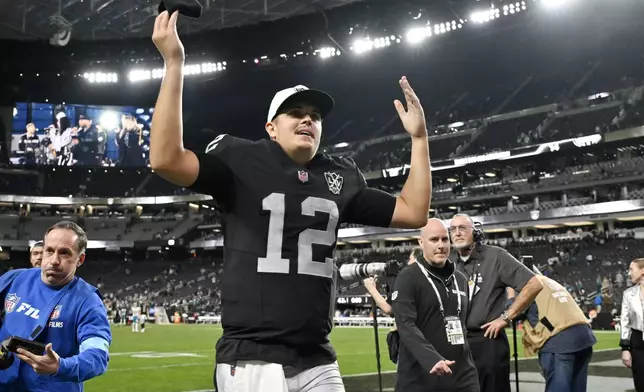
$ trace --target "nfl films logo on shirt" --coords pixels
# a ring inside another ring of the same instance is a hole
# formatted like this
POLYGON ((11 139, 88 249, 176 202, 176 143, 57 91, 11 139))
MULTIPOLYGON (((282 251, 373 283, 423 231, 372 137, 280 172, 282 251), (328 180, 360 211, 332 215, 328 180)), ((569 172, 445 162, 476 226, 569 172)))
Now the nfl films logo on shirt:
POLYGON ((51 315, 50 320, 54 320, 59 318, 61 313, 62 305, 57 305, 54 309, 51 315))
POLYGON ((8 294, 5 299, 5 301, 4 308, 7 313, 9 313, 13 312, 17 304, 19 303, 20 299, 16 294, 8 294))
POLYGON ((298 173, 298 178, 301 183, 305 183, 308 182, 308 172, 307 172, 304 170, 299 170, 298 173))
POLYGON ((339 195, 342 188, 343 182, 343 177, 336 173, 330 172, 325 172, 324 176, 325 176, 326 181, 330 191, 335 195, 339 195))

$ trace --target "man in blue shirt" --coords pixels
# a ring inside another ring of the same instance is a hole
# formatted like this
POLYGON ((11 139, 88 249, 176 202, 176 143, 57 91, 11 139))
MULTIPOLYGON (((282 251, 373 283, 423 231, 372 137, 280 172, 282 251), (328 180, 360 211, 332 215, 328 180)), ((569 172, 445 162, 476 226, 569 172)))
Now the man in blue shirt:
POLYGON ((0 341, 13 336, 36 341, 47 345, 43 355, 37 355, 19 348, 12 366, 0 372, 0 390, 10 392, 26 391, 45 392, 57 391, 74 392, 83 391, 83 382, 102 374, 107 370, 108 358, 108 348, 111 342, 111 333, 106 311, 98 290, 75 275, 77 269, 85 260, 85 250, 87 246, 87 235, 76 223, 63 221, 52 226, 45 234, 44 251, 41 268, 13 270, 0 277, 0 292, 4 298, 4 319, 0 328, 0 341))

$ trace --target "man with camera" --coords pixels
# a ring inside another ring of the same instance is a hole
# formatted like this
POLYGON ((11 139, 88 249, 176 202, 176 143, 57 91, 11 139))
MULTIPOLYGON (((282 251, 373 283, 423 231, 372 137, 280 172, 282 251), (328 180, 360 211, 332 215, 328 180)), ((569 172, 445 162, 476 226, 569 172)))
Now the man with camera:
POLYGON ((0 277, 0 292, 4 300, 4 317, 0 329, 0 391, 68 392, 83 391, 83 382, 102 374, 107 370, 108 358, 108 348, 111 342, 111 332, 105 308, 98 290, 81 279, 75 276, 76 270, 84 262, 87 237, 84 231, 74 222, 60 221, 47 230, 44 241, 44 252, 41 268, 12 270, 0 277))
POLYGON ((481 392, 510 392, 510 353, 505 328, 532 303, 543 288, 541 281, 519 261, 502 248, 481 244, 483 233, 480 229, 474 227, 474 223, 468 215, 456 214, 450 224, 450 236, 455 253, 453 257, 459 269, 467 276, 467 289, 469 304, 466 326, 467 337, 472 349, 472 355, 477 368, 481 392), (507 297, 506 290, 508 286, 520 292, 513 304, 505 310, 507 297))
POLYGON ((401 342, 398 358, 396 391, 413 392, 429 391, 436 392, 458 391, 463 392, 478 392, 479 388, 477 374, 463 328, 469 303, 467 296, 467 280, 464 274, 456 269, 454 263, 448 259, 450 251, 450 241, 448 231, 440 219, 430 219, 421 232, 419 243, 423 251, 422 256, 417 258, 416 262, 403 270, 396 280, 392 297, 393 310, 401 342))

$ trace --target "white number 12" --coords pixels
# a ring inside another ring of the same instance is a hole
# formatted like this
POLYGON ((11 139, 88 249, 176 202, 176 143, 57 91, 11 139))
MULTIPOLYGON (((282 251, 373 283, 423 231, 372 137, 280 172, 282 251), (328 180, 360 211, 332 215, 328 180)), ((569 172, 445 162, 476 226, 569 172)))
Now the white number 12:
MULTIPOLYGON (((329 213, 329 219, 326 230, 307 229, 300 233, 298 239, 298 274, 310 275, 331 278, 333 274, 333 259, 328 257, 322 262, 313 260, 312 248, 313 244, 332 246, 336 240, 335 232, 339 219, 339 211, 336 203, 330 200, 313 197, 309 197, 301 203, 302 215, 314 217, 316 212, 329 213)), ((274 273, 289 274, 289 260, 282 258, 282 248, 285 218, 285 195, 281 193, 273 193, 262 200, 263 210, 270 211, 266 257, 258 257, 258 273, 274 273)))

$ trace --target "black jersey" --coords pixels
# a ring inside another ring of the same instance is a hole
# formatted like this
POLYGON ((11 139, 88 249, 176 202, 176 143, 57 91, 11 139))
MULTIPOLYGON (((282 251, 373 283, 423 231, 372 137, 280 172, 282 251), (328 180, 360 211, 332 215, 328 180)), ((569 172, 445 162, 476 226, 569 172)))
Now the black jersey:
POLYGON ((301 367, 308 367, 335 361, 335 355, 329 344, 328 335, 331 331, 335 297, 333 254, 340 222, 349 222, 380 226, 389 226, 396 202, 392 196, 367 187, 364 179, 352 160, 318 154, 304 166, 291 160, 277 143, 269 140, 253 142, 222 134, 210 144, 206 154, 199 154, 200 174, 192 189, 212 195, 221 205, 224 215, 224 278, 222 284, 222 314, 223 336, 217 346, 217 362, 229 363, 239 360, 257 360, 301 367))

